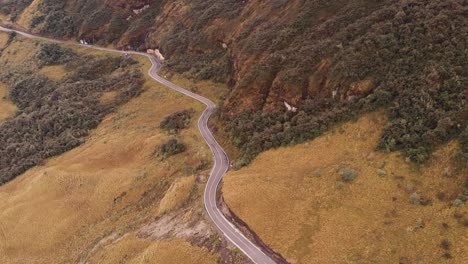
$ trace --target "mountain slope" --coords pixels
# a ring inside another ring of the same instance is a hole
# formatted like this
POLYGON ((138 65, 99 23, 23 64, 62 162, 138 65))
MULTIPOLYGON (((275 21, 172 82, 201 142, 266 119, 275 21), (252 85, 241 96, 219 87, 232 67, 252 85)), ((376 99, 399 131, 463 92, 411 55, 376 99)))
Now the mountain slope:
POLYGON ((260 152, 271 147, 297 142, 314 137, 335 123, 355 115, 382 107, 387 108, 390 121, 381 138, 379 148, 386 150, 403 150, 412 161, 422 162, 428 159, 435 146, 459 135, 465 129, 466 113, 466 53, 467 25, 463 15, 466 10, 466 3, 460 0, 438 1, 417 0, 405 1, 344 0, 324 1, 315 0, 237 1, 231 0, 213 1, 124 1, 112 2, 100 0, 73 1, 35 0, 28 8, 36 9, 17 16, 12 15, 11 19, 37 32, 62 37, 74 37, 101 44, 133 49, 159 48, 167 60, 167 68, 197 79, 210 79, 228 84, 233 88, 222 105, 222 118, 229 123, 244 122, 246 111, 255 111, 247 116, 247 120, 274 112, 268 124, 262 124, 254 130, 247 128, 240 132, 234 128, 227 131, 230 138, 244 153, 240 164, 248 162, 260 152), (299 113, 283 115, 285 101, 299 108, 299 113), (283 133, 278 139, 271 139, 271 133, 283 133), (34 18, 24 18, 33 13, 34 18), (288 132, 290 126, 294 131, 288 132))
MULTIPOLYGON (((104 108, 95 115, 96 128, 85 132, 80 145, 60 155, 44 160, 34 167, 0 187, 0 263, 111 263, 120 262, 143 263, 147 261, 158 263, 167 263, 174 260, 181 263, 207 263, 244 261, 241 253, 233 251, 210 224, 204 213, 202 197, 210 163, 211 154, 198 132, 196 118, 205 109, 202 104, 156 83, 148 76, 143 76, 139 86, 132 91, 124 91, 128 95, 144 90, 141 95, 118 106, 113 104, 121 100, 120 85, 109 86, 105 83, 90 87, 90 80, 79 80, 73 93, 58 84, 71 82, 76 76, 99 77, 106 68, 104 64, 96 68, 92 60, 131 59, 127 56, 112 56, 104 52, 80 48, 49 44, 16 36, 0 57, 0 61, 5 63, 7 71, 2 71, 2 80, 32 78, 36 72, 45 72, 43 78, 55 78, 60 93, 69 92, 69 99, 80 100, 82 96, 94 95, 96 105, 113 106, 112 113, 104 108), (34 67, 37 59, 44 64, 49 58, 55 58, 55 62, 69 57, 41 56, 45 46, 69 55, 73 53, 73 62, 82 62, 79 58, 86 57, 93 71, 84 71, 81 66, 67 67, 68 63, 43 67, 40 71, 34 67), (164 117, 186 109, 191 115, 176 133, 158 127, 164 117), (161 153, 161 147, 174 138, 185 145, 183 153, 161 153), (42 70, 48 67, 63 67, 64 75, 42 70), (24 68, 35 71, 25 77, 20 70, 24 68), (94 92, 97 86, 101 92, 94 92), (176 258, 173 252, 179 252, 176 258)), ((18 116, 32 114, 23 108, 27 104, 40 105, 44 97, 54 99, 54 95, 36 96, 48 90, 32 85, 18 89, 15 84, 8 93, 20 107, 20 112, 0 124, 0 130, 6 124, 16 124, 18 116)), ((17 133, 8 141, 7 149, 29 143, 29 137, 39 137, 33 132, 17 133)), ((134 70, 147 72, 151 64, 146 58, 135 57, 131 66, 134 70)), ((78 119, 86 124, 87 119, 70 113, 64 117, 59 118, 54 128, 59 128, 78 119)), ((44 118, 58 116, 66 106, 55 103, 58 108, 53 111, 42 111, 44 118)), ((15 159, 11 156, 2 156, 2 164, 14 164, 15 159)), ((44 129, 41 118, 36 118, 28 128, 33 127, 35 121, 39 122, 39 127, 44 129)), ((109 78, 119 76, 119 71, 106 74, 109 78)), ((55 150, 53 146, 47 145, 45 150, 55 150)), ((51 137, 45 141, 54 143, 55 138, 51 137)), ((205 92, 211 94, 211 88, 207 86, 205 92)), ((9 167, 2 166, 2 170, 9 172, 9 167)), ((25 154, 19 146, 18 155, 25 154)), ((70 142, 62 139, 63 144, 70 142)))
POLYGON ((380 153, 374 151, 380 132, 388 121, 381 112, 366 115, 353 122, 343 124, 315 139, 295 146, 280 148, 262 153, 248 166, 237 171, 231 171, 224 177, 223 196, 229 208, 249 226, 262 240, 292 263, 464 263, 468 256, 468 245, 466 241, 466 231, 468 224, 468 211, 461 201, 466 200, 468 192, 468 169, 459 167, 450 160, 457 148, 457 142, 453 141, 440 147, 426 165, 419 167, 405 161, 400 153, 380 153))

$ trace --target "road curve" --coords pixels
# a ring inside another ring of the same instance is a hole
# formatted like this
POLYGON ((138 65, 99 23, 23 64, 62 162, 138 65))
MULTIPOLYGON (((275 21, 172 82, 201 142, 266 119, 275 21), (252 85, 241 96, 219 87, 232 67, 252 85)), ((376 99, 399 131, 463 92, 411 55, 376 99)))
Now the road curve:
POLYGON ((158 82, 168 87, 194 99, 206 105, 206 108, 198 120, 198 127, 201 134, 211 150, 214 158, 214 166, 211 171, 210 176, 207 182, 204 194, 204 203, 207 213, 215 224, 228 240, 238 247, 241 251, 255 263, 260 264, 271 264, 275 263, 272 259, 265 254, 252 242, 248 239, 230 222, 225 217, 217 206, 216 195, 218 187, 224 175, 227 171, 230 165, 228 157, 224 150, 216 140, 208 127, 208 121, 217 106, 210 100, 200 95, 191 92, 182 88, 158 75, 158 72, 162 66, 160 62, 153 56, 147 53, 132 51, 124 51, 96 46, 79 44, 79 43, 71 41, 51 39, 28 33, 19 30, 7 28, 0 26, 0 31, 9 32, 14 32, 27 38, 38 39, 45 41, 57 43, 74 45, 92 49, 113 52, 117 53, 138 55, 147 57, 151 61, 152 66, 148 72, 149 76, 158 82))

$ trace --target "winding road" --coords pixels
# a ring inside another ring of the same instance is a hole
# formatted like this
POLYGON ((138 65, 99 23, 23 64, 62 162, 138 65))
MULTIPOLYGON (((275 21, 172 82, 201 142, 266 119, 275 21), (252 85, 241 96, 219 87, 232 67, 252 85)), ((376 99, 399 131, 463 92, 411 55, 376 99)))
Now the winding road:
POLYGON ((214 158, 214 166, 211 171, 210 176, 207 182, 204 194, 204 203, 207 213, 215 224, 228 240, 238 247, 241 251, 255 263, 262 264, 269 264, 276 263, 251 241, 247 238, 230 222, 225 217, 217 206, 216 197, 218 187, 230 164, 228 157, 224 150, 216 140, 208 127, 208 121, 217 106, 210 100, 200 95, 191 92, 182 88, 158 75, 158 71, 161 69, 162 65, 154 56, 146 53, 133 51, 124 51, 96 46, 80 44, 76 42, 71 41, 51 39, 24 32, 19 30, 7 28, 0 26, 0 31, 7 32, 14 32, 27 38, 38 39, 45 41, 57 43, 75 45, 92 49, 118 53, 145 56, 151 61, 152 66, 147 74, 156 81, 168 87, 194 99, 206 105, 206 108, 198 120, 198 127, 201 134, 211 150, 214 158))

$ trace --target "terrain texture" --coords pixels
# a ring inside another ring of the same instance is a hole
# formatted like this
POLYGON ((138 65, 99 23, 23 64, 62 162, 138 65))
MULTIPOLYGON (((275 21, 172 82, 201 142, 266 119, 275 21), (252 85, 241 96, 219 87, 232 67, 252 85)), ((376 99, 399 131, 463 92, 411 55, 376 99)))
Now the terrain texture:
POLYGON ((414 162, 425 162, 436 147, 463 133, 466 138, 466 83, 468 26, 465 18, 466 0, 414 0, 386 1, 364 0, 360 1, 340 0, 326 1, 284 0, 266 1, 208 0, 180 0, 176 1, 156 0, 114 1, 94 0, 72 1, 42 0, 1 0, 0 5, 6 22, 13 23, 38 33, 59 37, 70 37, 104 45, 112 45, 118 48, 143 50, 158 47, 167 60, 167 67, 188 77, 198 79, 209 79, 230 85, 231 89, 221 105, 220 118, 226 121, 227 136, 242 153, 237 163, 241 166, 247 164, 262 151, 275 147, 301 142, 316 137, 337 123, 382 107, 388 109, 388 121, 379 140, 378 148, 393 151, 401 150, 414 162), (296 114, 283 115, 284 102, 299 107, 296 114), (255 120, 258 124, 253 129, 247 120, 255 120), (269 122, 257 122, 261 118, 269 122))
MULTIPOLYGON (((140 79, 139 85, 124 94, 141 91, 141 95, 120 106, 99 111, 95 118, 103 118, 96 122, 96 128, 88 131, 78 146, 72 146, 65 154, 42 160, 39 164, 0 187, 0 221, 1 225, 0 262, 5 263, 114 263, 118 262, 135 263, 230 263, 245 262, 244 257, 232 249, 218 234, 206 217, 202 201, 202 196, 210 165, 211 154, 197 132, 196 123, 191 120, 199 115, 203 107, 189 98, 154 83, 142 75, 137 75, 140 79), (159 124, 164 120, 173 120, 176 112, 186 112, 190 113, 177 131, 169 131, 159 124), (174 152, 171 143, 174 139, 184 148, 174 152)), ((22 62, 39 63, 43 51, 50 51, 50 44, 24 39, 16 35, 4 50, 0 59, 8 63, 11 73, 22 62)), ((52 49, 63 54, 104 60, 131 61, 130 66, 119 65, 117 72, 131 66, 136 71, 148 71, 149 61, 109 55, 102 52, 87 52, 77 49, 54 45, 52 49)), ((81 67, 69 67, 71 61, 53 66, 38 66, 37 72, 48 82, 57 81, 58 85, 83 72, 81 67), (49 67, 54 67, 61 70, 49 71, 49 67)), ((96 86, 101 90, 94 95, 96 105, 108 106, 121 99, 117 85, 102 83, 96 86)), ((76 93, 88 91, 88 81, 80 81, 70 99, 81 99, 76 93)), ((30 85, 23 87, 20 94, 26 97, 43 90, 30 85)), ((1 124, 2 128, 26 113, 20 111, 9 115, 1 124)), ((12 104, 12 95, 20 81, 16 81, 2 103, 12 104)), ((60 121, 73 123, 73 115, 68 114, 69 119, 61 117, 60 121)), ((202 91, 209 93, 210 85, 203 85, 202 91)), ((53 116, 60 111, 52 111, 44 116, 53 116)), ((29 133, 16 133, 15 136, 23 136, 29 133)), ((20 75, 7 74, 14 77, 24 78, 20 75)), ((112 72, 109 77, 120 76, 112 72)), ((10 167, 1 167, 8 172, 10 167)), ((5 162, 13 160, 4 158, 5 162)))
MULTIPOLYGON (((293 263, 467 263, 468 138, 467 73, 467 2, 462 0, 330 0, 274 0, 270 1, 204 0, 64 0, 0 0, 0 23, 56 38, 63 38, 127 50, 159 49, 165 58, 166 75, 194 91, 218 99, 219 110, 210 124, 234 161, 234 170, 227 175, 222 191, 227 206, 269 246, 293 263)), ((15 36, 0 34, 0 58, 8 70, 0 72, 0 129, 4 137, 0 137, 0 179, 2 183, 18 177, 0 188, 2 228, 7 244, 0 244, 7 262, 33 261, 38 254, 41 261, 51 261, 45 252, 76 252, 63 261, 143 261, 156 255, 171 256, 175 251, 190 254, 194 260, 243 261, 238 253, 227 248, 205 221, 200 196, 210 163, 209 152, 202 145, 193 123, 201 107, 169 92, 156 92, 136 68, 146 67, 126 59, 96 55, 89 66, 80 64, 76 51, 50 49, 38 44, 19 44, 15 36), (22 223, 36 223, 50 228, 44 245, 33 243, 36 229, 12 231, 18 219, 22 223), (76 192, 80 195, 73 210, 89 217, 76 217, 65 204, 76 192), (34 196, 55 185, 41 204, 32 203, 34 196), (42 99, 32 103, 24 87, 39 87, 33 97, 42 99), (50 108, 57 96, 72 101, 61 107, 50 108), (61 124, 66 121, 87 125, 63 130, 61 124), (34 67, 27 73, 22 65, 34 57, 34 67), (77 84, 90 86, 86 92, 75 94, 77 84), (44 207, 58 208, 55 218, 49 216, 44 207), (43 125, 44 113, 58 117, 43 125), (56 66, 46 60, 50 55, 61 62, 56 66), (22 144, 12 144, 16 135, 23 135, 22 144), (20 256, 23 243, 30 252, 20 256), (37 129, 18 131, 17 127, 32 127, 37 129), (79 76, 94 73, 91 80, 79 76), (19 82, 17 75, 29 77, 19 82)))
POLYGON ((227 174, 224 181, 223 194, 228 207, 253 230, 266 243, 292 263, 464 263, 468 258, 467 230, 468 226, 468 209, 461 202, 466 185, 467 168, 461 169, 450 160, 457 147, 457 142, 451 142, 439 148, 428 163, 422 167, 409 163, 398 153, 391 154, 375 152, 378 137, 388 121, 381 112, 363 116, 358 120, 336 128, 312 141, 292 147, 282 148, 263 153, 249 166, 227 174))

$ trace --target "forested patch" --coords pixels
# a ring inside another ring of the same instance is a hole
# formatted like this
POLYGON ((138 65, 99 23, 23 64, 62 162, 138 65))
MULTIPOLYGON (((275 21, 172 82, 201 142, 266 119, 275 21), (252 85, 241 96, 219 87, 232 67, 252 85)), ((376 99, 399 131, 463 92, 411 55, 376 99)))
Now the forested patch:
POLYGON ((177 133, 181 130, 188 127, 190 123, 192 115, 193 115, 194 111, 192 110, 183 110, 174 113, 167 116, 162 120, 160 124, 160 128, 172 134, 176 134, 177 133))
POLYGON ((186 145, 179 140, 175 138, 170 138, 172 139, 169 139, 159 146, 158 147, 156 154, 161 160, 164 160, 174 155, 184 152, 186 149, 186 145))
POLYGON ((15 21, 25 8, 29 6, 32 2, 34 0, 0 0, 0 14, 6 15, 10 15, 12 20, 15 21))
POLYGON ((61 154, 82 144, 91 129, 96 128, 106 114, 110 113, 115 107, 124 103, 142 91, 143 76, 137 67, 132 67, 136 62, 130 58, 114 57, 99 57, 84 55, 79 55, 69 50, 53 45, 47 44, 41 46, 29 65, 20 65, 8 67, 0 72, 0 81, 9 86, 9 97, 18 106, 19 110, 16 116, 0 124, 0 184, 5 183, 34 166, 39 164, 49 157, 61 154), (59 81, 53 81, 37 73, 33 65, 46 65, 62 63, 68 61, 64 67, 70 72, 59 81), (111 102, 102 103, 98 100, 102 94, 111 91, 118 92, 118 96, 111 102), (43 55, 50 53, 50 58, 43 55))
POLYGON ((36 54, 36 58, 41 66, 57 65, 67 63, 78 56, 70 49, 64 48, 57 44, 49 44, 44 43, 40 45, 39 51, 36 54))
MULTIPOLYGON (((271 59, 264 61, 258 72, 251 71, 242 85, 248 86, 262 78, 280 78, 301 85, 314 73, 314 68, 306 65, 317 65, 324 59, 330 59, 329 78, 337 79, 336 97, 311 96, 300 102, 297 114, 280 110, 253 110, 233 116, 223 115, 228 125, 227 131, 235 145, 244 153, 239 164, 246 164, 259 153, 270 148, 297 143, 316 137, 338 122, 349 120, 359 114, 382 108, 386 109, 390 120, 381 137, 378 148, 385 151, 403 151, 409 159, 415 162, 426 162, 435 147, 456 137, 467 128, 467 117, 466 92, 468 61, 466 50, 468 32, 467 21, 464 15, 464 4, 460 1, 410 1, 400 6, 389 4, 363 17, 358 15, 362 10, 339 15, 315 27, 310 28, 303 26, 311 23, 306 9, 301 17, 307 21, 296 21, 290 26, 281 26, 280 34, 276 34, 273 42, 268 41, 268 30, 276 31, 265 26, 256 41, 249 41, 251 46, 248 50, 254 54, 256 49, 269 50, 271 59), (351 83, 371 79, 374 87, 369 93, 348 97, 347 88, 351 83), (291 44, 284 46, 289 37, 295 36, 300 30, 307 33, 293 39, 291 44), (312 39, 316 41, 307 41, 306 37, 312 39)), ((462 133, 460 142, 466 142, 466 133, 462 133)), ((467 156, 466 147, 462 143, 462 154, 467 156)))
MULTIPOLYGON (((378 148, 385 151, 403 151, 410 160, 420 163, 426 161, 437 146, 455 138, 464 138, 467 123, 466 96, 468 26, 466 18, 466 0, 412 0, 408 1, 346 0, 281 0, 269 1, 203 0, 169 2, 160 0, 150 1, 150 8, 137 15, 132 12, 138 5, 112 6, 100 0, 67 1, 45 0, 39 5, 45 17, 36 19, 43 22, 43 33, 64 37, 82 34, 98 41, 118 43, 131 49, 159 48, 167 59, 165 66, 188 77, 196 79, 209 79, 230 84, 232 89, 221 109, 220 116, 226 123, 228 136, 244 154, 239 163, 246 164, 262 151, 272 148, 301 142, 314 138, 338 123, 349 120, 360 114, 384 108, 390 120, 382 135, 378 148), (284 112, 283 101, 291 102, 300 110, 296 113, 284 112), (356 83, 369 82, 369 88, 360 91, 356 83), (167 14, 170 9, 174 17, 167 14)), ((462 143, 461 156, 468 155, 462 143)))

